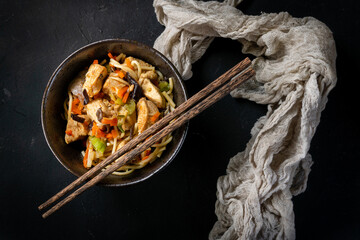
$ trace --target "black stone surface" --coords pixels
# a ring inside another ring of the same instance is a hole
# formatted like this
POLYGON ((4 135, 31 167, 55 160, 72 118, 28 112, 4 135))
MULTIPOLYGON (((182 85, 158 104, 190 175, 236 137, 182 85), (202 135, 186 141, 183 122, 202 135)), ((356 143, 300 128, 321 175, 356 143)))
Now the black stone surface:
MULTIPOLYGON (((151 1, 82 1, 8 1, 0 0, 0 149, 0 239, 205 239, 216 220, 214 212, 217 178, 224 174, 229 158, 243 150, 250 137, 250 130, 256 120, 266 112, 266 107, 244 100, 237 100, 227 97, 190 122, 190 127, 185 144, 176 158, 165 170, 142 183, 122 188, 94 187, 44 221, 36 207, 76 178, 55 159, 46 143, 41 129, 40 116, 41 98, 49 77, 62 60, 78 48, 97 40, 112 38, 128 38, 151 45, 164 28, 157 22, 151 1)), ((334 1, 318 0, 288 1, 246 0, 238 7, 247 14, 287 11, 295 17, 313 16, 327 24, 334 34, 338 53, 337 64, 338 84, 331 93, 310 149, 314 161, 306 192, 293 198, 296 223, 297 239, 360 239, 359 174, 359 121, 357 117, 359 92, 357 88, 360 50, 358 41, 360 37, 359 3, 354 0, 334 1)), ((191 96, 243 58, 240 44, 227 39, 216 39, 201 60, 193 65, 194 77, 185 83, 191 96)))

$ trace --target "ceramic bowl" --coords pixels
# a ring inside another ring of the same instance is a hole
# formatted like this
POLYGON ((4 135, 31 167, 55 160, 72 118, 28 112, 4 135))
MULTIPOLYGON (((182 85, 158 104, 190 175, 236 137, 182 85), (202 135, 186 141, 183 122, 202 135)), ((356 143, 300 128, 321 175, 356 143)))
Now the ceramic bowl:
MULTIPOLYGON (((49 147, 55 156, 62 165, 76 176, 80 176, 87 171, 82 164, 82 157, 81 152, 85 148, 79 144, 75 143, 65 144, 64 137, 66 126, 66 121, 60 116, 64 111, 63 105, 67 95, 67 89, 69 84, 79 71, 90 65, 94 59, 106 59, 108 51, 114 54, 124 53, 127 55, 139 58, 151 64, 163 73, 164 76, 173 77, 174 81, 174 102, 178 105, 187 100, 187 94, 181 77, 177 70, 167 58, 155 49, 135 41, 123 39, 110 39, 92 43, 74 52, 61 63, 52 75, 47 85, 43 96, 41 110, 42 129, 49 147)), ((160 158, 143 168, 135 171, 129 175, 125 176, 117 176, 112 174, 108 176, 98 184, 109 186, 123 186, 137 183, 149 178, 169 164, 175 157, 184 142, 187 130, 187 125, 185 125, 173 132, 173 140, 167 147, 160 158)))

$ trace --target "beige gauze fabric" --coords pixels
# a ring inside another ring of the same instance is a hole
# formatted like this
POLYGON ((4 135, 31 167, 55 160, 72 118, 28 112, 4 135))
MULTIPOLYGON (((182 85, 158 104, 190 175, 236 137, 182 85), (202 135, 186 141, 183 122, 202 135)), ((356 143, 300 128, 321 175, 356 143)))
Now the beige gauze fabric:
POLYGON ((268 113, 256 122, 251 132, 252 136, 244 151, 231 158, 226 171, 226 175, 219 178, 217 185, 217 199, 215 212, 218 218, 209 235, 209 239, 295 239, 295 232, 292 196, 299 194, 305 190, 312 160, 308 152, 311 140, 320 121, 320 113, 324 109, 329 91, 336 85, 336 71, 335 67, 336 51, 331 31, 321 22, 311 17, 295 18, 285 12, 255 16, 246 15, 234 7, 242 1, 209 2, 162 0, 155 0, 153 4, 159 22, 167 27, 154 44, 155 48, 166 55, 176 66, 184 78, 188 79, 192 76, 191 65, 202 56, 215 37, 223 37, 239 41, 243 52, 254 55, 253 66, 256 71, 256 76, 241 87, 230 94, 234 97, 245 98, 260 104, 268 104, 268 113))

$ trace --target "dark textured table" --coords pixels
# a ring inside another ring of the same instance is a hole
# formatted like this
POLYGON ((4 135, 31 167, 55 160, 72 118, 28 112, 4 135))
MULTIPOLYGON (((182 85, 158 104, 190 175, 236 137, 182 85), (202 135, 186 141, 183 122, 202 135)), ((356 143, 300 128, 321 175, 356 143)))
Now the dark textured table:
MULTIPOLYGON (((47 219, 42 219, 37 206, 75 179, 54 157, 47 145, 42 132, 40 118, 41 98, 49 77, 62 60, 78 48, 98 40, 112 38, 128 38, 151 45, 164 28, 157 21, 150 1, 8 1, 0 0, 0 7, 0 112, 0 156, 1 160, 0 175, 0 239, 206 239, 216 219, 214 212, 217 178, 224 174, 229 158, 243 150, 250 137, 250 130, 256 120, 266 112, 266 107, 249 101, 227 97, 191 121, 187 139, 176 159, 164 170, 142 183, 132 186, 120 188, 94 187, 47 219)), ((338 54, 337 64, 338 84, 330 94, 328 102, 310 149, 314 161, 306 192, 293 198, 298 239, 360 239, 359 174, 359 120, 354 115, 359 108, 355 104, 358 100, 359 92, 354 86, 359 80, 356 72, 360 65, 360 48, 358 43, 360 36, 359 4, 355 0, 333 1, 320 0, 288 1, 246 0, 238 7, 247 14, 287 11, 295 17, 313 16, 327 24, 334 33, 338 54)), ((240 44, 227 39, 216 39, 202 58, 193 65, 194 76, 185 84, 191 96, 243 58, 240 44)))

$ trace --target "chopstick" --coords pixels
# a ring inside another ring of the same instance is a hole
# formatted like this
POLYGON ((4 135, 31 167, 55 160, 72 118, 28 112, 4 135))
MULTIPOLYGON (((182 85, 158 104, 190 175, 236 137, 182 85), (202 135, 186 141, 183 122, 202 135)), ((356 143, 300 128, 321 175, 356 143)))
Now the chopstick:
POLYGON ((251 62, 249 58, 246 58, 225 73, 207 86, 178 107, 172 112, 157 122, 151 127, 135 138, 130 141, 125 145, 118 151, 92 168, 84 174, 51 198, 37 208, 40 210, 43 210, 80 184, 82 183, 91 177, 96 173, 119 157, 133 148, 152 134, 152 132, 158 131, 176 117, 184 112, 196 103, 201 100, 206 96, 225 83, 231 79, 231 78, 245 69, 249 66, 251 62))
POLYGON ((250 68, 234 78, 228 83, 205 99, 190 110, 186 112, 186 110, 218 88, 234 76, 240 73, 250 65, 251 61, 247 58, 235 66, 192 97, 151 127, 125 145, 120 150, 113 154, 103 161, 70 184, 43 204, 39 206, 39 210, 44 209, 74 188, 88 179, 107 165, 111 163, 119 157, 118 161, 111 165, 92 179, 53 207, 42 215, 45 218, 73 199, 87 189, 100 181, 149 147, 169 133, 173 131, 205 109, 226 95, 244 81, 250 78, 255 72, 250 68), (136 146, 150 136, 152 133, 154 135, 137 147, 136 146), (168 125, 167 124, 174 119, 176 119, 168 125), (136 147, 134 150, 130 151, 133 147, 136 147), (121 156, 126 153, 126 155, 121 156))

